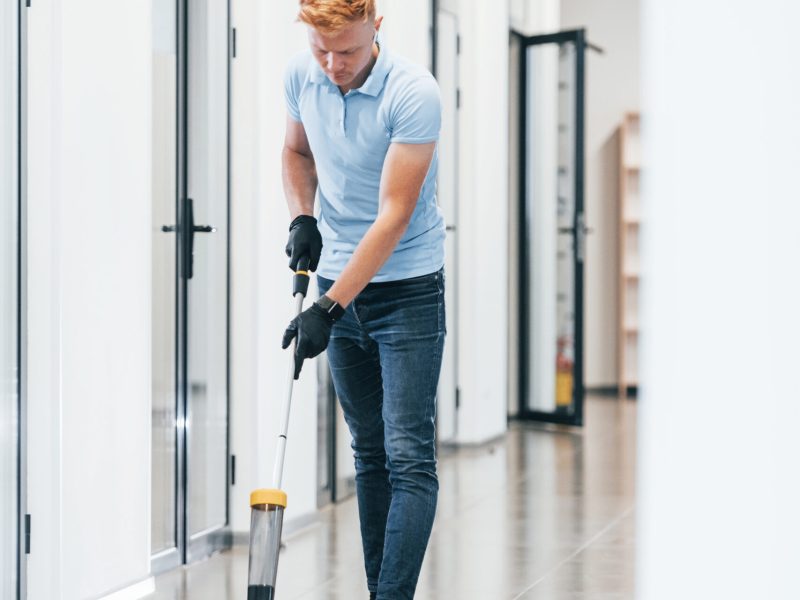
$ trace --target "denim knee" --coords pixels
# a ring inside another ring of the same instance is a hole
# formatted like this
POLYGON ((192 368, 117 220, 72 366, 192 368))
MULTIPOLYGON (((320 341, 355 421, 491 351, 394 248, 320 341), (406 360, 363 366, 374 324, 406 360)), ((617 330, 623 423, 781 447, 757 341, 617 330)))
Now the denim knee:
POLYGON ((359 445, 354 442, 351 446, 355 460, 357 472, 367 472, 386 469, 387 456, 383 446, 359 445))
POLYGON ((436 467, 435 448, 414 448, 412 452, 407 449, 393 448, 387 446, 386 467, 389 472, 389 478, 393 488, 414 488, 429 492, 437 492, 439 487, 436 467))

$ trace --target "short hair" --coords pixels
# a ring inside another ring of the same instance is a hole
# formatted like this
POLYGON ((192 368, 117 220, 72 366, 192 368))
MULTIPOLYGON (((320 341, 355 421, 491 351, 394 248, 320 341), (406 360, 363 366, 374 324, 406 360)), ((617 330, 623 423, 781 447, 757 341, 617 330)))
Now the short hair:
POLYGON ((325 34, 334 34, 351 24, 357 22, 365 22, 375 18, 376 14, 375 0, 299 0, 300 8, 298 19, 325 34))

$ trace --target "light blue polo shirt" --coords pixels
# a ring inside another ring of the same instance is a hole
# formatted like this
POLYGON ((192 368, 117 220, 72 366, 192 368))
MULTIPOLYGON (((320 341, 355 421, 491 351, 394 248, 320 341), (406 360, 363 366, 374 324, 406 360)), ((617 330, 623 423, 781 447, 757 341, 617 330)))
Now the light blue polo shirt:
MULTIPOLYGON (((370 75, 362 86, 343 95, 337 86, 331 82, 308 50, 292 58, 285 76, 285 92, 289 115, 303 124, 316 165, 318 181, 317 202, 320 208, 319 228, 323 239, 323 249, 318 274, 333 281, 338 278, 359 243, 378 215, 380 181, 386 154, 392 142, 418 144, 438 141, 441 121, 441 112, 438 84, 427 70, 405 59, 392 55, 382 46, 370 75)), ((438 271, 444 264, 445 223, 436 201, 436 180, 438 157, 435 152, 408 228, 392 255, 372 280, 376 282, 401 280, 438 271)))

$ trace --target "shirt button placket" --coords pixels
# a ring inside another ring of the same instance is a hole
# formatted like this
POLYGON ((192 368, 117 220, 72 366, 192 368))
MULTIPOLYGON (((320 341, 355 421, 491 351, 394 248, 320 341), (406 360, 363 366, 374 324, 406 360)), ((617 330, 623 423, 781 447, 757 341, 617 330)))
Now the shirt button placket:
POLYGON ((346 137, 346 130, 345 125, 346 121, 347 105, 346 98, 342 96, 341 101, 340 129, 342 136, 346 137))

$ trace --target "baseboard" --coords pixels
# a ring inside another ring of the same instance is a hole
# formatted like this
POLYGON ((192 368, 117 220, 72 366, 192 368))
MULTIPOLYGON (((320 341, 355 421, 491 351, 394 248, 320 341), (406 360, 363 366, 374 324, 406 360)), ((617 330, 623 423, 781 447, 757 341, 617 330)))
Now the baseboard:
POLYGON ((619 389, 617 385, 611 385, 607 386, 601 386, 587 387, 585 391, 587 395, 612 396, 618 395, 618 389, 619 389))
MULTIPOLYGON (((614 385, 610 386, 599 386, 587 388, 585 390, 587 395, 607 396, 613 396, 615 397, 619 395, 619 386, 614 385)), ((636 397, 638 392, 638 386, 628 386, 626 395, 629 397, 636 397)))
POLYGON ((98 600, 139 600, 155 592, 155 584, 154 577, 151 576, 146 579, 135 584, 123 588, 119 590, 99 598, 98 600))

